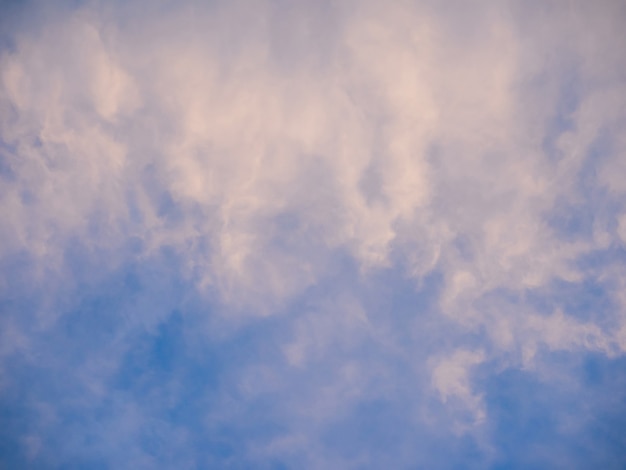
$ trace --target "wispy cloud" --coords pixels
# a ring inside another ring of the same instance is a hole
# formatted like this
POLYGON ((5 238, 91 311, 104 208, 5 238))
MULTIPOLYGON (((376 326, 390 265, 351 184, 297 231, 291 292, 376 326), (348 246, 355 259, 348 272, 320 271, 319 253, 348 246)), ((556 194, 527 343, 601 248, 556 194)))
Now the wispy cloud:
POLYGON ((0 401, 4 421, 0 461, 10 466, 220 467, 407 468, 413 465, 435 468, 543 465, 622 466, 620 433, 626 409, 609 395, 623 396, 626 323, 624 295, 626 220, 624 7, 615 2, 440 4, 432 2, 210 2, 137 2, 3 5, 0 77, 0 401), (574 450, 584 438, 597 444, 598 452, 574 450), (558 447, 559 457, 539 448, 544 438, 558 447), (537 422, 537 409, 550 409, 551 423, 537 422))

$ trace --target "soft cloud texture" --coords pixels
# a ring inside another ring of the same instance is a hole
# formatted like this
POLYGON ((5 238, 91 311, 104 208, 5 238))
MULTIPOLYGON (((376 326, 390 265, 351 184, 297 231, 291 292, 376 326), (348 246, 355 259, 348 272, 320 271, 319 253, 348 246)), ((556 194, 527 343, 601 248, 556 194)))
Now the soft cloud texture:
POLYGON ((151 468, 492 468, 621 468, 624 464, 626 322, 625 272, 626 214, 626 60, 624 56, 626 9, 618 2, 489 2, 472 5, 460 2, 129 2, 5 5, 0 70, 0 357, 0 399, 4 424, 0 462, 8 466, 151 468), (554 454, 540 447, 551 441, 554 454))

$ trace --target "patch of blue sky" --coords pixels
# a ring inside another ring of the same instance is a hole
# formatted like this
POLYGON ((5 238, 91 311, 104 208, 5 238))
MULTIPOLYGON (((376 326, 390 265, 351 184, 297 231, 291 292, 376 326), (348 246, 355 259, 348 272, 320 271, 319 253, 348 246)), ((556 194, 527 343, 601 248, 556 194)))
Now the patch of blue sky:
POLYGON ((615 328, 615 319, 610 315, 619 308, 614 299, 614 291, 616 287, 609 281, 590 277, 579 282, 575 282, 558 279, 539 289, 529 289, 524 293, 523 302, 528 302, 536 312, 548 315, 559 309, 566 314, 573 316, 584 322, 592 322, 606 328, 615 328))
POLYGON ((601 354, 593 353, 550 352, 545 350, 541 357, 549 369, 548 375, 543 378, 532 372, 511 368, 498 373, 489 372, 485 377, 485 400, 489 415, 493 418, 489 425, 495 451, 492 468, 503 469, 540 468, 606 468, 615 469, 622 468, 626 463, 624 432, 626 428, 626 412, 624 386, 626 378, 624 357, 611 359, 601 354))
MULTIPOLYGON (((151 332, 132 333, 126 342, 117 342, 126 349, 119 367, 103 382, 105 394, 95 392, 75 376, 82 363, 104 351, 119 318, 124 288, 132 295, 154 295, 159 286, 141 286, 126 271, 96 290, 111 293, 86 300, 41 341, 48 346, 38 345, 42 360, 29 364, 17 363, 8 372, 15 381, 9 392, 3 394, 5 430, 8 449, 2 454, 7 465, 60 466, 90 468, 109 468, 136 454, 148 455, 161 465, 181 465, 192 453, 189 468, 208 465, 275 468, 267 461, 248 460, 249 447, 295 431, 306 423, 292 422, 284 406, 294 401, 307 408, 306 400, 319 393, 320 376, 355 352, 335 350, 332 358, 297 374, 285 367, 276 348, 285 327, 275 320, 254 323, 225 340, 204 344, 191 340, 198 332, 193 325, 194 312, 173 311, 151 332), (240 395, 236 378, 243 369, 261 364, 274 368, 286 387, 251 398, 240 395), (131 443, 119 442, 113 433, 131 410, 140 421, 127 437, 131 443), (33 434, 39 440, 40 456, 28 463, 26 446, 33 434), (46 413, 55 417, 44 425, 46 413), (186 435, 181 441, 176 431, 186 435)), ((485 397, 497 456, 492 458, 471 436, 456 436, 416 425, 410 414, 414 403, 423 391, 411 377, 409 358, 382 359, 393 383, 387 385, 387 395, 356 400, 323 427, 318 450, 345 462, 367 462, 367 467, 427 465, 431 468, 538 468, 549 465, 576 467, 581 462, 619 469, 620 436, 626 421, 626 409, 622 404, 624 375, 623 359, 610 360, 602 355, 556 354, 548 352, 542 360, 559 369, 566 383, 538 380, 533 374, 511 369, 494 374, 492 367, 485 367, 485 397), (581 403, 588 404, 582 415, 581 403), (584 377, 582 386, 575 380, 584 377)), ((387 293, 383 296, 372 294, 371 315, 396 316, 399 323, 390 330, 407 335, 416 316, 426 317, 434 308, 436 277, 425 282, 421 293, 397 271, 371 280, 387 293)), ((386 355, 379 344, 368 342, 355 356, 373 365, 386 355)), ((417 342, 416 349, 430 349, 440 336, 422 330, 423 338, 401 338, 396 342, 406 351, 408 341, 417 342)), ((298 452, 290 456, 274 457, 287 468, 308 463, 298 452)))

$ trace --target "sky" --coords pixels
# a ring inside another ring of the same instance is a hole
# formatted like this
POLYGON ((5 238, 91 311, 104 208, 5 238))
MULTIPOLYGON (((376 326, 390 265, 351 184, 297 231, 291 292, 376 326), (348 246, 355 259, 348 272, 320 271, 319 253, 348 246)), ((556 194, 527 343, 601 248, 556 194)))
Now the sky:
POLYGON ((619 1, 208 0, 204 1, 4 0, 0 6, 0 469, 626 469, 626 3, 619 1))

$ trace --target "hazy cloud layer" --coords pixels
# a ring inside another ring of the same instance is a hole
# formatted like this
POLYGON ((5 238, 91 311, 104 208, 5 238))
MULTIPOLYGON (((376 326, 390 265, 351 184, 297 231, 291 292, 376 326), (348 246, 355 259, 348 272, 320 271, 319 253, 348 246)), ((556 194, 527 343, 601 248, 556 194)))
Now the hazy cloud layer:
POLYGON ((8 466, 150 468, 453 468, 620 467, 624 465, 626 310, 626 9, 618 2, 279 2, 96 2, 5 5, 0 63, 0 396, 3 425, 0 461, 8 466))

